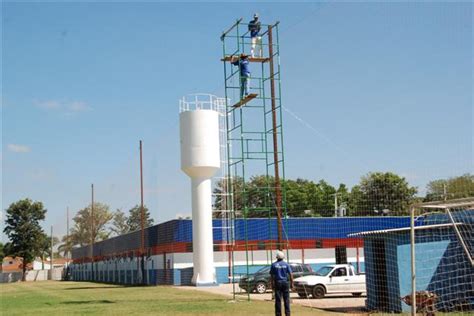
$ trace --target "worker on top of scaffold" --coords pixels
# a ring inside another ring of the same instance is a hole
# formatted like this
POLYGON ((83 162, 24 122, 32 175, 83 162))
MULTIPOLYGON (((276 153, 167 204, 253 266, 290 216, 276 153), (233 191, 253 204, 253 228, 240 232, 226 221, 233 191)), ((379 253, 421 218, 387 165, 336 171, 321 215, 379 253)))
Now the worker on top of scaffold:
POLYGON ((257 47, 258 51, 257 57, 262 57, 262 37, 260 36, 261 24, 259 20, 258 21, 259 17, 257 13, 255 13, 252 20, 248 23, 248 29, 250 33, 251 41, 251 57, 256 57, 255 54, 255 50, 257 47))
POLYGON ((250 84, 250 78, 251 74, 249 64, 248 55, 247 55, 243 53, 238 57, 232 57, 231 63, 235 66, 239 66, 240 82, 240 98, 242 99, 249 94, 250 84))

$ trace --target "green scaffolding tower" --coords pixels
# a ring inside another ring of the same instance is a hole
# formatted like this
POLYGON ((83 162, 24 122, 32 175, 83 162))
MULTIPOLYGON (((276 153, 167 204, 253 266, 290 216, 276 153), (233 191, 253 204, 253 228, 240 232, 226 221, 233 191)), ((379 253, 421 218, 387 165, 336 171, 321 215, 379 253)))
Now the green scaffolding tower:
POLYGON ((278 22, 271 25, 261 25, 260 40, 254 47, 258 55, 248 57, 251 69, 250 92, 247 96, 241 97, 242 83, 238 66, 233 64, 241 54, 250 55, 252 44, 248 24, 239 19, 226 31, 222 34, 224 75, 227 118, 228 181, 226 186, 231 193, 226 203, 232 212, 232 218, 243 218, 245 223, 245 242, 232 242, 232 275, 234 275, 234 251, 244 251, 248 275, 249 268, 253 263, 253 258, 248 254, 253 250, 267 250, 267 263, 271 263, 273 250, 278 249, 282 250, 288 248, 285 230, 286 207, 284 182, 285 174, 284 163, 280 68, 278 22), (254 244, 249 241, 249 229, 246 218, 268 218, 268 240, 254 244), (276 218, 276 227, 271 221, 276 218))

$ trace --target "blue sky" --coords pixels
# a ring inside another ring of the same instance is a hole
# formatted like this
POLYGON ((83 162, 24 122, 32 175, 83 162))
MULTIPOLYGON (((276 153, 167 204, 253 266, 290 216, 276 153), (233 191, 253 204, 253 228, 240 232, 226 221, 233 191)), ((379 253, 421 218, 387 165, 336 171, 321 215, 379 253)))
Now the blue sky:
POLYGON ((254 12, 259 12, 263 22, 281 21, 280 30, 283 105, 289 110, 284 113, 286 173, 288 178, 325 179, 334 186, 342 182, 351 186, 357 183, 361 176, 371 171, 392 171, 404 176, 423 193, 429 180, 459 175, 473 170, 472 53, 472 3, 258 3, 254 4, 186 3, 7 3, 2 6, 2 208, 21 198, 28 197, 42 201, 48 210, 45 228, 53 224, 58 233, 65 234, 66 206, 70 207, 72 215, 90 202, 90 184, 94 182, 96 200, 126 211, 139 202, 139 175, 138 140, 144 141, 145 201, 158 223, 190 212, 190 181, 179 169, 178 98, 189 93, 207 92, 223 96, 223 67, 219 60, 222 51, 219 35, 239 17, 249 18, 254 12))

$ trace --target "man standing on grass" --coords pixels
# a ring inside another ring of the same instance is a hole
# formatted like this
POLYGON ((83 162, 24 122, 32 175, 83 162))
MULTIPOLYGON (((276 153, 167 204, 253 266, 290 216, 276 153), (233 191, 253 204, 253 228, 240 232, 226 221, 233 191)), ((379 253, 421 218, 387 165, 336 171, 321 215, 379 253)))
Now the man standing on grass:
POLYGON ((272 285, 275 293, 275 316, 281 316, 281 298, 283 297, 285 309, 285 315, 290 316, 290 305, 289 292, 290 288, 293 288, 293 278, 292 271, 288 263, 283 260, 285 256, 282 251, 277 251, 276 256, 277 261, 272 264, 271 267, 270 273, 272 281, 272 285))
POLYGON ((232 61, 232 64, 239 67, 240 79, 240 95, 241 99, 242 99, 249 94, 250 84, 250 74, 251 76, 248 57, 246 54, 242 53, 239 58, 238 56, 236 61, 234 57, 233 57, 231 63, 232 61))

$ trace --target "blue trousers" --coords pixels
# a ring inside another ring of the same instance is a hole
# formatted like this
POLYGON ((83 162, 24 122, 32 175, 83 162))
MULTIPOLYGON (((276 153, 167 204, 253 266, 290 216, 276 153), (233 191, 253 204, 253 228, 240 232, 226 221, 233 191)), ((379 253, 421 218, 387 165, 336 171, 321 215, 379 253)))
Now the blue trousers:
POLYGON ((250 86, 250 75, 241 75, 241 84, 240 88, 241 95, 241 99, 248 95, 249 94, 250 86))
POLYGON ((285 314, 286 316, 290 316, 290 310, 289 289, 289 285, 288 281, 276 281, 275 287, 274 292, 275 290, 275 314, 276 316, 280 316, 282 315, 281 310, 281 299, 283 298, 285 310, 285 314))

